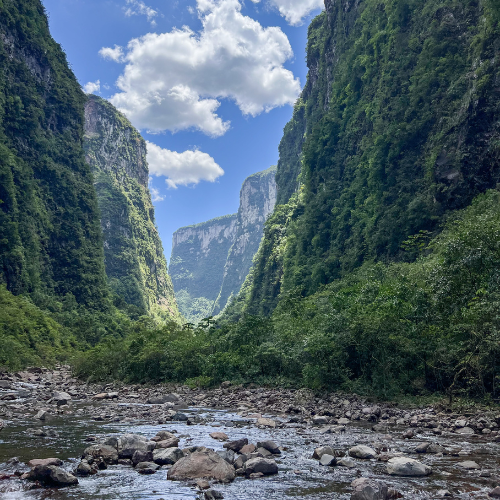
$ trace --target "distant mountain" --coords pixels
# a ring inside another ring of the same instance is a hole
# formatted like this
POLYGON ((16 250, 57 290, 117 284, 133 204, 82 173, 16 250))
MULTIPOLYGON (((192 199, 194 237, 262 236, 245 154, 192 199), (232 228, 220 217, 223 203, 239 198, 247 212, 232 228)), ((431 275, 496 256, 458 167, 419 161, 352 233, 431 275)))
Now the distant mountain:
POLYGON ((146 156, 146 143, 140 134, 121 113, 108 102, 94 95, 90 95, 85 105, 85 148, 86 158, 94 175, 104 241, 105 266, 109 284, 113 292, 123 299, 126 303, 134 305, 150 314, 172 319, 179 319, 172 284, 167 272, 167 265, 159 235, 155 223, 154 209, 148 185, 149 174, 146 156))
POLYGON ((196 322, 205 317, 217 314, 222 311, 232 296, 237 294, 251 267, 253 258, 258 249, 262 237, 265 220, 272 211, 276 201, 275 166, 253 175, 244 181, 240 194, 240 206, 237 214, 218 218, 193 226, 181 228, 174 233, 170 269, 175 292, 181 313, 190 321, 196 322))

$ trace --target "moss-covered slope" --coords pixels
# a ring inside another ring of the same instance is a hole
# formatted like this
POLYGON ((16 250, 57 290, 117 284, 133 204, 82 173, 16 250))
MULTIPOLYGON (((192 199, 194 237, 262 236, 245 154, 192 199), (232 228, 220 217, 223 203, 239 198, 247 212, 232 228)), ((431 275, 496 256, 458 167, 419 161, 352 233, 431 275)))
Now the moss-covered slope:
POLYGON ((107 287, 104 269, 102 243, 97 203, 90 169, 84 159, 83 140, 84 106, 85 96, 68 65, 64 54, 59 45, 51 38, 44 10, 40 0, 0 0, 0 281, 14 294, 29 294, 39 303, 49 303, 53 298, 72 294, 80 305, 93 309, 106 309, 107 287))
POLYGON ((148 186, 148 167, 146 157, 146 143, 140 134, 120 112, 104 99, 90 94, 85 106, 85 144, 86 158, 93 171, 101 217, 101 225, 104 236, 105 267, 111 289, 126 302, 151 314, 170 319, 180 319, 162 245, 155 223, 154 211, 148 186))
POLYGON ((467 206, 475 195, 497 184, 500 179, 500 33, 496 3, 485 0, 365 0, 342 2, 326 0, 326 11, 315 19, 310 27, 307 51, 308 81, 281 142, 277 178, 279 203, 288 203, 287 208, 278 207, 268 222, 266 237, 249 296, 253 298, 247 309, 264 311, 269 300, 276 302, 279 293, 292 291, 307 295, 353 270, 365 261, 388 261, 409 257, 401 251, 402 242, 420 231, 437 232, 449 212, 467 206), (301 184, 301 192, 291 199, 301 184), (269 263, 274 258, 275 270, 269 263))

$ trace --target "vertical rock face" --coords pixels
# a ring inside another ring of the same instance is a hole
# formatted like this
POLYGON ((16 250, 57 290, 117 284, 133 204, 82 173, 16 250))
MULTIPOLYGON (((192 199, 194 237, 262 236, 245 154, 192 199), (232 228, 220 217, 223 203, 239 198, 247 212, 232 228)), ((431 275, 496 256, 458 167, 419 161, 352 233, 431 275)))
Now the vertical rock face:
POLYGON ((237 214, 218 218, 199 224, 182 228, 176 231, 173 236, 172 256, 170 264, 170 270, 179 307, 182 315, 192 322, 196 322, 211 315, 222 284, 224 267, 230 249, 235 239, 237 230, 237 214))
POLYGON ((94 309, 105 309, 108 302, 98 210, 91 172, 85 161, 83 146, 83 108, 85 97, 60 47, 51 37, 43 5, 39 0, 0 1, 0 284, 5 284, 8 290, 15 294, 30 294, 36 302, 47 303, 71 294, 80 305, 94 309))
POLYGON ((276 200, 275 166, 265 171, 251 176, 244 181, 240 194, 240 206, 237 214, 214 219, 198 225, 182 228, 174 233, 170 270, 179 307, 182 314, 191 321, 196 322, 205 317, 217 314, 223 310, 231 296, 237 294, 251 267, 253 258, 259 247, 266 218, 273 211, 276 200))
POLYGON ((139 133, 122 114, 106 101, 92 94, 85 104, 85 146, 86 158, 93 171, 101 218, 101 225, 104 236, 105 265, 109 283, 113 291, 126 302, 136 306, 148 313, 177 320, 179 316, 160 238, 155 225, 154 211, 148 186, 148 167, 146 157, 146 143, 139 133))
POLYGON ((238 293, 251 268, 254 255, 257 253, 262 237, 266 219, 274 209, 277 193, 275 177, 276 173, 276 167, 272 167, 267 170, 248 177, 243 184, 240 194, 240 206, 238 212, 237 230, 235 240, 229 252, 224 268, 224 273, 222 286, 212 313, 214 315, 220 313, 232 296, 238 293))

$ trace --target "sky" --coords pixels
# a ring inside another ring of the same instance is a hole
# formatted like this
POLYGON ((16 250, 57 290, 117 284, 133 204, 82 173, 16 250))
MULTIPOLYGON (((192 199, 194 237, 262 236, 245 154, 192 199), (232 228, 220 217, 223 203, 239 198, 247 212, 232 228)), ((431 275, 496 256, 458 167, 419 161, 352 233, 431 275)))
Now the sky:
POLYGON ((42 0, 47 11, 52 35, 65 51, 70 65, 84 90, 110 100, 141 132, 147 142, 151 189, 159 231, 167 259, 170 255, 173 234, 178 228, 236 212, 239 205, 239 191, 246 177, 277 163, 279 142, 285 125, 292 116, 293 105, 306 81, 305 49, 308 23, 322 8, 323 0, 42 0))

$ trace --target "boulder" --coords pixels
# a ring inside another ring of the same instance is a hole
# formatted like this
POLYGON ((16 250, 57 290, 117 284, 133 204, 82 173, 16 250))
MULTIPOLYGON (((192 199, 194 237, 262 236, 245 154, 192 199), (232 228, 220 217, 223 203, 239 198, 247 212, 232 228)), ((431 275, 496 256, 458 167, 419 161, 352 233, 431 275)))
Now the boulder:
POLYGON ((67 404, 72 398, 68 393, 64 392, 55 391, 53 394, 53 399, 57 404, 57 406, 62 406, 67 404))
POLYGON ((325 416, 314 416, 312 420, 313 425, 317 426, 326 425, 329 423, 329 418, 325 416))
POLYGON ((272 475, 278 473, 278 467, 275 460, 261 457, 257 457, 246 461, 243 466, 244 471, 247 476, 257 473, 261 473, 264 475, 272 475))
POLYGON ((155 463, 147 461, 145 462, 140 462, 135 466, 135 470, 142 474, 152 474, 156 472, 160 467, 160 466, 155 463))
POLYGON ((134 467, 138 464, 141 463, 148 462, 152 462, 153 460, 153 452, 151 451, 140 450, 136 450, 133 455, 131 460, 134 467))
POLYGON ((42 409, 36 414, 34 418, 42 421, 46 420, 49 415, 47 411, 42 409))
POLYGON ((227 462, 232 465, 233 465, 236 457, 234 451, 230 450, 218 450, 217 453, 227 462))
POLYGON ((500 498, 500 487, 498 486, 496 487, 488 493, 488 496, 491 498, 500 498))
POLYGON ((153 453, 153 460, 156 464, 163 465, 172 465, 184 457, 184 453, 178 448, 174 447, 174 448, 159 449, 155 449, 153 453))
POLYGON ((457 466, 468 470, 478 470, 481 468, 476 462, 472 461, 466 461, 458 463, 457 462, 457 466))
POLYGON ((234 464, 235 469, 242 469, 246 461, 248 461, 251 457, 250 455, 242 454, 235 460, 233 466, 234 464))
POLYGON ((323 454, 319 462, 321 466, 332 466, 336 465, 336 459, 334 456, 327 454, 323 454))
POLYGON ((468 427, 464 427, 462 428, 456 429, 456 433, 467 435, 471 435, 475 434, 475 432, 472 428, 468 427))
POLYGON ((121 436, 118 442, 118 450, 119 458, 132 458, 133 454, 137 451, 151 451, 155 448, 156 444, 153 442, 149 442, 144 436, 133 434, 126 434, 121 436))
POLYGON ((358 445, 349 449, 349 455, 354 458, 363 459, 372 459, 376 457, 377 455, 376 451, 369 447, 364 445, 358 445))
POLYGON ((156 445, 155 449, 162 448, 169 448, 178 447, 180 441, 179 438, 175 437, 173 438, 157 442, 156 445))
POLYGON ((235 469, 216 453, 211 450, 205 450, 192 453, 176 462, 168 472, 167 479, 172 480, 184 480, 202 478, 209 478, 223 482, 229 482, 234 480, 235 476, 235 469))
POLYGON ((387 463, 387 471, 389 475, 404 476, 426 476, 432 474, 432 469, 428 466, 421 463, 416 460, 410 458, 404 457, 395 457, 390 459, 387 463))
POLYGON ((328 454, 334 456, 335 456, 335 453, 332 447, 328 446, 323 446, 315 449, 312 458, 315 459, 320 460, 323 455, 328 454))
POLYGON ((166 394, 168 395, 164 395, 156 396, 152 397, 147 400, 147 403, 152 404, 176 403, 180 401, 180 397, 178 395, 174 394, 166 394))
POLYGON ((239 450, 239 453, 244 454, 250 454, 256 451, 256 446, 253 444, 248 444, 244 446, 239 450))
POLYGON ((269 451, 270 453, 279 455, 281 452, 278 446, 274 441, 266 440, 267 441, 262 441, 257 443, 257 448, 263 448, 269 451))
POLYGON ((96 444, 98 445, 93 445, 85 449, 83 454, 83 458, 90 456, 95 459, 102 457, 104 461, 108 464, 116 464, 119 458, 117 450, 111 446, 106 445, 102 444, 102 445, 96 444))
POLYGON ((27 475, 26 478, 32 481, 38 481, 43 485, 49 487, 66 487, 78 484, 78 479, 72 474, 59 467, 55 466, 38 465, 31 470, 27 475))
POLYGON ((211 489, 204 491, 204 499, 207 500, 222 500, 224 497, 222 493, 218 491, 211 489))
POLYGON ((63 464, 62 460, 55 458, 48 458, 46 459, 33 459, 28 462, 28 465, 32 468, 40 465, 49 466, 53 465, 54 466, 60 466, 63 464))
POLYGON ((341 466, 343 466, 349 468, 354 468, 356 467, 356 463, 350 458, 349 457, 345 457, 338 460, 336 465, 341 466))
POLYGON ((89 463, 85 460, 82 460, 79 464, 75 470, 75 475, 84 477, 88 476, 94 472, 92 468, 89 463))
POLYGON ((235 452, 239 452, 243 447, 243 446, 248 445, 248 439, 246 438, 228 442, 223 445, 224 448, 235 452))
POLYGON ((213 439, 221 441, 226 441, 229 439, 227 435, 225 433, 221 432, 214 432, 210 434, 210 437, 213 439))
POLYGON ((166 431, 159 431, 153 439, 153 441, 161 442, 162 441, 173 439, 178 439, 176 435, 170 432, 166 431))
POLYGON ((351 500, 388 500, 388 487, 385 483, 373 480, 373 479, 362 477, 353 481, 352 485, 355 491, 351 495, 351 500))
POLYGON ((276 422, 270 419, 261 417, 257 419, 257 426, 267 427, 271 428, 275 428, 276 426, 276 422))

